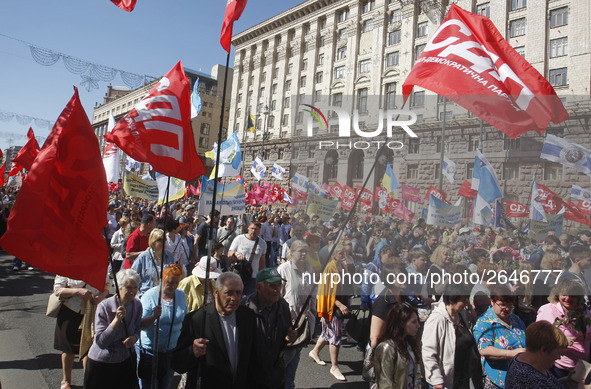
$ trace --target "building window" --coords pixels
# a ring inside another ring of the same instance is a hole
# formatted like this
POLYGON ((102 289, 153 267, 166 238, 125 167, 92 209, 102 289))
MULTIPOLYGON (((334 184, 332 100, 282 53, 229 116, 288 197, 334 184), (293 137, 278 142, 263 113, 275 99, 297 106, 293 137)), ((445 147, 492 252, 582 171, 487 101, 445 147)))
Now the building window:
POLYGON ((419 173, 418 175, 419 170, 418 168, 418 164, 410 164, 408 165, 407 166, 407 179, 410 180, 417 180, 419 177, 419 173))
POLYGON ((385 108, 388 109, 395 109, 396 107, 395 103, 396 89, 396 83, 387 83, 385 87, 385 108))
POLYGON ((510 37, 515 37, 525 35, 526 23, 526 19, 524 18, 520 18, 522 19, 517 19, 510 22, 510 37))
POLYGON ((200 137, 199 140, 199 147, 204 148, 209 148, 209 139, 205 137, 200 137))
POLYGON ((345 74, 345 66, 340 66, 335 68, 335 74, 334 78, 336 79, 340 79, 344 78, 345 74))
POLYGON ((320 53, 322 54, 318 54, 318 65, 323 65, 324 63, 324 54, 320 53))
POLYGON ((426 46, 427 45, 423 44, 421 45, 417 45, 415 48, 415 61, 419 58, 423 51, 426 46))
POLYGON ((302 62, 302 66, 301 70, 303 71, 307 70, 308 62, 307 58, 306 60, 305 58, 302 62))
POLYGON ((332 105, 336 107, 342 107, 343 94, 341 93, 337 93, 332 95, 332 105))
POLYGON ((441 136, 437 136, 436 139, 436 151, 437 153, 441 152, 442 143, 441 141, 442 137, 441 136))
POLYGON ((317 102, 321 100, 322 95, 322 91, 320 90, 316 90, 314 93, 314 101, 317 102))
POLYGON ((396 30, 391 32, 390 32, 388 36, 388 43, 390 46, 393 45, 399 44, 401 41, 401 30, 396 30))
POLYGON ((279 67, 276 67, 273 72, 273 79, 276 79, 278 76, 279 71, 279 67))
POLYGON ((210 124, 208 123, 201 123, 201 127, 200 132, 202 135, 209 135, 210 131, 210 124))
POLYGON ((287 69, 287 73, 285 74, 290 75, 292 73, 293 69, 293 63, 289 63, 287 69))
POLYGON ((268 128, 274 128, 274 121, 275 117, 273 115, 269 115, 268 117, 268 121, 267 124, 268 128))
POLYGON ((418 154, 419 152, 420 140, 415 138, 411 138, 410 140, 409 138, 408 149, 408 154, 418 154))
POLYGON ((371 60, 367 59, 368 60, 363 60, 359 62, 359 73, 367 73, 371 71, 371 60))
POLYGON ((510 9, 511 11, 519 9, 525 8, 527 4, 527 0, 511 0, 511 5, 510 9))
POLYGON ((490 3, 483 3, 476 6, 476 13, 490 18, 490 3))
POLYGON ((346 59, 346 55, 347 47, 345 46, 337 49, 336 58, 336 60, 346 59))
POLYGON ((290 106, 290 97, 285 97, 283 105, 283 108, 289 108, 290 106))
POLYGON ((289 114, 284 114, 282 118, 282 123, 280 123, 284 126, 288 126, 289 124, 289 114))
POLYGON ((323 73, 324 72, 320 71, 316 73, 315 79, 316 83, 322 83, 323 79, 323 73))
POLYGON ((569 24, 568 23, 568 7, 563 7, 561 8, 555 9, 550 11, 550 27, 553 28, 565 25, 569 24))
POLYGON ((556 69, 551 69, 549 72, 549 81, 552 86, 566 86, 567 84, 567 68, 560 68, 556 69))
POLYGON ((306 76, 301 76, 300 79, 300 87, 305 87, 306 85, 306 76))
POLYGON ((469 136, 468 145, 468 151, 475 151, 478 149, 479 145, 479 141, 480 139, 478 135, 471 135, 469 136))
POLYGON ((415 106, 420 106, 424 105, 425 92, 423 91, 417 91, 413 93, 413 98, 412 105, 415 106))
POLYGON ((288 92, 290 91, 291 87, 291 80, 287 80, 285 83, 285 91, 288 92))
POLYGON ((368 0, 363 4, 362 13, 366 13, 372 11, 375 7, 375 0, 368 0))
POLYGON ((514 163, 505 163, 503 167, 503 179, 506 180, 515 180, 519 179, 519 165, 514 163))
POLYGON ((520 138, 512 139, 505 135, 504 138, 504 150, 519 150, 520 148, 520 138))
POLYGON ((441 174, 441 168, 439 163, 437 163, 436 165, 435 163, 434 179, 439 179, 439 175, 441 174))
POLYGON ((426 22, 422 22, 417 25, 417 30, 416 34, 417 38, 419 38, 427 35, 427 29, 428 23, 426 22))
POLYGON ((326 19, 327 18, 323 17, 318 20, 318 27, 320 30, 325 28, 326 26, 326 19))
POLYGON ((364 33, 369 32, 373 30, 373 21, 374 20, 370 19, 365 21, 362 23, 362 32, 364 33))
POLYGON ((451 111, 446 111, 444 112, 440 112, 439 115, 439 120, 442 121, 445 119, 446 120, 451 120, 453 117, 453 112, 451 111))
POLYGON ((550 58, 553 58, 562 56, 566 56, 568 53, 568 37, 564 37, 562 38, 555 39, 550 41, 550 58))
POLYGON ((394 66, 399 64, 399 53, 397 50, 396 52, 388 53, 386 56, 386 65, 387 67, 394 66))
POLYGON ((520 46, 518 47, 514 47, 515 51, 523 57, 525 57, 525 46, 520 46))
POLYGON ((357 106, 359 113, 367 113, 367 108, 368 90, 367 88, 363 88, 358 90, 358 97, 357 106))
POLYGON ((544 164, 544 179, 546 180, 561 181, 563 176, 563 167, 560 163, 548 162, 544 164))
POLYGON ((237 102, 237 103, 241 103, 242 99, 242 93, 240 93, 239 95, 238 93, 237 102))
POLYGON ((339 23, 345 21, 349 18, 349 11, 348 7, 337 12, 337 23, 339 23))
POLYGON ((264 98, 265 96, 265 88, 263 87, 259 89, 261 90, 260 91, 259 96, 260 98, 264 98))
POLYGON ((275 95, 277 92, 277 83, 274 83, 272 86, 272 95, 275 95))
POLYGON ((298 124, 303 122, 303 116, 304 112, 303 111, 299 111, 298 113, 297 111, 295 123, 298 124))
POLYGON ((270 111, 272 111, 276 110, 276 100, 272 100, 270 106, 270 111))
POLYGON ((261 76, 261 82, 265 82, 266 80, 266 72, 263 72, 261 76))
POLYGON ((337 41, 342 40, 348 39, 347 38, 347 32, 345 28, 340 28, 342 29, 337 30, 337 35, 336 37, 337 41))
POLYGON ((392 24, 403 21, 402 20, 402 12, 399 8, 398 10, 394 10, 390 15, 389 20, 389 24, 392 24))

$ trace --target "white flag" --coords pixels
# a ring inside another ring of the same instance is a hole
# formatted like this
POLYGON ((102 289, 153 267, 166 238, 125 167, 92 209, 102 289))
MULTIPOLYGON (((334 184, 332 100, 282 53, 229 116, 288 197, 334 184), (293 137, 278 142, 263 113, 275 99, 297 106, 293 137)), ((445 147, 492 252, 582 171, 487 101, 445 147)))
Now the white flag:
POLYGON ((572 185, 571 193, 571 197, 577 199, 587 201, 591 201, 591 191, 584 189, 581 187, 577 185, 572 185))
POLYGON ((560 163, 565 166, 571 167, 586 174, 586 175, 591 176, 591 151, 581 146, 566 139, 560 138, 551 134, 547 134, 543 148, 539 158, 541 158, 560 163))
POLYGON ((256 158, 251 169, 251 172, 256 179, 259 180, 266 176, 266 168, 262 161, 261 161, 259 157, 256 157, 256 158))
POLYGON ((285 169, 278 164, 276 163, 274 163, 272 171, 272 176, 277 179, 282 180, 286 171, 285 169))
POLYGON ((540 198, 539 189, 537 184, 536 177, 534 176, 531 195, 530 204, 530 219, 536 221, 544 222, 548 222, 546 217, 546 213, 540 198))
POLYGON ((456 169, 456 163, 446 157, 444 157, 442 173, 447 178, 449 182, 453 184, 453 183, 455 179, 456 169))
POLYGON ((309 178, 299 173, 295 173, 293 180, 292 188, 297 190, 301 192, 307 192, 308 190, 309 178))
MULTIPOLYGON (((106 141, 103 158, 103 162, 106 173, 107 183, 118 183, 120 178, 120 160, 121 152, 118 146, 115 143, 107 142, 106 141)), ((107 128, 107 132, 111 132, 115 125, 115 120, 111 110, 109 116, 107 128)))

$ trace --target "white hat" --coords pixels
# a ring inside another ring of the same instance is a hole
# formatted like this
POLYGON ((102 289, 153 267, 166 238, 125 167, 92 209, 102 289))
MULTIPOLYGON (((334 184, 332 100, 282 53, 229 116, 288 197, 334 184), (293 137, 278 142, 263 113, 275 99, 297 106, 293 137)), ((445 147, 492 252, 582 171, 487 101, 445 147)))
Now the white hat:
POLYGON ((468 227, 464 227, 459 229, 459 233, 460 235, 464 233, 468 233, 472 230, 468 227))
MULTIPOLYGON (((199 278, 205 279, 206 277, 207 260, 207 256, 203 256, 200 260, 197 266, 195 266, 191 273, 199 278)), ((210 260, 210 266, 209 279, 216 279, 223 273, 218 269, 217 265, 217 261, 213 256, 210 260)))

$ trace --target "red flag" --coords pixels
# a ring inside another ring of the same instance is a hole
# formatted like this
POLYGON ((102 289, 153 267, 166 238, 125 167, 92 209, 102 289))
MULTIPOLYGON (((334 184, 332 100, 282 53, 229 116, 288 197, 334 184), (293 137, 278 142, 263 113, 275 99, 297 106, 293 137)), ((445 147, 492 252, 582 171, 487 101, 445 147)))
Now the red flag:
POLYGON ((553 213, 557 211, 557 201, 563 201, 558 198, 558 194, 554 192, 547 187, 541 184, 537 184, 538 186, 538 192, 540 199, 545 211, 549 213, 553 213))
POLYGON ((30 170, 33 163, 38 153, 40 148, 34 135, 32 128, 29 128, 27 135, 27 141, 23 147, 19 151, 16 156, 12 159, 13 164, 16 163, 23 167, 27 170, 30 170))
POLYGON ((578 208, 575 204, 570 201, 567 203, 561 200, 561 204, 565 209, 564 218, 570 220, 577 222, 582 224, 591 225, 591 220, 585 215, 583 211, 578 208))
MULTIPOLYGON (((372 203, 373 198, 373 194, 369 189, 365 188, 364 188, 362 193, 360 197, 360 201, 371 205, 372 203)), ((362 187, 358 185, 355 190, 356 194, 357 197, 361 191, 362 187)))
POLYGON ((337 182, 335 182, 330 189, 331 194, 337 199, 341 199, 343 192, 343 187, 337 182))
POLYGON ((0 187, 2 187, 4 185, 5 181, 4 179, 5 175, 6 162, 5 161, 0 169, 0 187))
POLYGON ((247 0, 228 0, 227 2, 222 28, 220 38, 220 42, 222 46, 229 54, 230 50, 233 25, 234 22, 239 19, 246 5, 247 0))
POLYGON ((125 153, 140 162, 148 162, 159 173, 188 181, 206 173, 204 165, 196 150, 191 121, 190 85, 180 60, 160 81, 135 107, 122 118, 111 132, 104 135, 107 141, 116 143, 125 153))
MULTIPOLYGON (((235 181, 236 182, 244 179, 243 178, 241 175, 237 175, 235 181)), ((245 184, 246 186, 246 183, 245 184)))
POLYGON ((362 212, 367 213, 373 214, 373 206, 370 204, 364 203, 360 203, 360 207, 362 212))
POLYGON ((106 178, 97 138, 82 106, 77 89, 53 128, 22 186, 9 218, 7 231, 0 240, 3 249, 20 259, 42 270, 86 282, 99 290, 103 290, 105 286, 109 251, 101 231, 107 223, 108 192, 106 178))
POLYGON ((529 209, 524 205, 518 202, 514 201, 507 200, 506 203, 506 213, 508 217, 529 217, 529 209))
POLYGON ((465 180, 460 187, 458 191, 458 194, 463 197, 471 199, 475 198, 477 194, 477 190, 472 190, 471 187, 471 182, 467 180, 465 180))
POLYGON ((111 0, 115 5, 121 9, 126 11, 129 12, 133 11, 134 8, 137 0, 111 0))
POLYGON ((434 187, 435 186, 430 186, 430 187, 426 194, 425 199, 427 201, 429 201, 430 197, 431 193, 432 194, 438 199, 442 201, 447 202, 445 192, 434 187))
POLYGON ((580 211, 586 214, 591 215, 591 201, 581 200, 578 201, 577 207, 580 211))
POLYGON ((11 168, 11 169, 8 174, 8 177, 12 176, 16 176, 23 168, 20 164, 16 163, 13 162, 11 168))
POLYGON ((420 198, 420 190, 417 188, 407 185, 401 185, 402 196, 401 196, 403 200, 409 201, 411 202, 420 203, 422 202, 420 198))
POLYGON ((489 18, 468 12, 453 4, 446 18, 429 41, 403 85, 403 93, 405 102, 415 85, 420 86, 444 96, 457 103, 506 134, 513 139, 530 130, 534 130, 540 134, 544 132, 550 122, 559 123, 567 119, 568 115, 550 83, 518 53, 512 47, 502 36, 489 18))

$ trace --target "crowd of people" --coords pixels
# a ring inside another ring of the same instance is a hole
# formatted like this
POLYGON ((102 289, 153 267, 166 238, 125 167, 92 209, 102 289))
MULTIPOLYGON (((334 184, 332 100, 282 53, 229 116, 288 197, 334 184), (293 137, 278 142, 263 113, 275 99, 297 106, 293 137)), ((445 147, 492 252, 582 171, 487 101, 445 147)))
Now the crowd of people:
POLYGON ((301 350, 309 344, 313 346, 307 355, 318 365, 327 367, 336 381, 348 380, 339 367, 339 349, 344 341, 356 342, 363 362, 363 377, 375 388, 553 388, 586 387, 583 381, 574 381, 573 370, 591 358, 591 314, 589 309, 591 254, 591 231, 581 229, 576 236, 548 234, 541 242, 529 239, 521 231, 461 226, 449 228, 428 225, 420 218, 415 225, 388 217, 335 214, 328 220, 298 210, 249 208, 245 214, 198 217, 191 199, 179 200, 165 210, 144 200, 122 204, 114 199, 107 210, 109 223, 104 231, 113 259, 104 291, 97 290, 80 281, 56 276, 54 291, 64 303, 56 321, 55 348, 62 352, 63 389, 70 388, 72 365, 76 353, 84 360, 84 388, 133 387, 149 388, 152 375, 157 375, 158 388, 169 388, 175 371, 183 376, 180 386, 190 388, 294 388, 301 350), (332 282, 334 276, 359 275, 360 282, 332 282), (120 293, 107 297, 114 273, 120 293), (152 366, 157 343, 157 364, 152 366), (322 355, 328 344, 328 358, 322 355))

